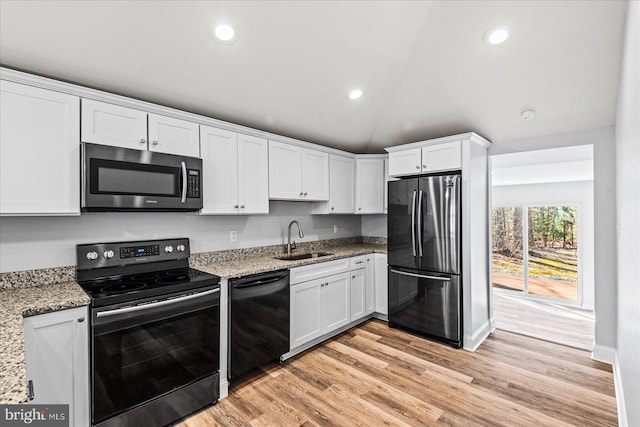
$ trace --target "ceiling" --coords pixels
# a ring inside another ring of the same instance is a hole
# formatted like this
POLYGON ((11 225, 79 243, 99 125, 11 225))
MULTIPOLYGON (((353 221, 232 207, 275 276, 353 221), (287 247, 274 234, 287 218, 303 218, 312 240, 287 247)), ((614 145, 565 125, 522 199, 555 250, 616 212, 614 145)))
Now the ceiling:
POLYGON ((0 1, 0 64, 296 138, 354 152, 382 152, 383 147, 470 131, 497 142, 597 128, 614 125, 626 2, 613 0, 527 1, 314 1, 0 1), (223 44, 208 37, 209 25, 219 22, 232 23, 240 35, 235 42, 223 44), (482 42, 485 31, 496 26, 508 26, 511 31, 508 41, 495 47, 482 42), (349 89, 360 87, 365 94, 357 101, 346 99, 349 89), (520 113, 535 108, 538 118, 529 121, 521 120, 520 113))

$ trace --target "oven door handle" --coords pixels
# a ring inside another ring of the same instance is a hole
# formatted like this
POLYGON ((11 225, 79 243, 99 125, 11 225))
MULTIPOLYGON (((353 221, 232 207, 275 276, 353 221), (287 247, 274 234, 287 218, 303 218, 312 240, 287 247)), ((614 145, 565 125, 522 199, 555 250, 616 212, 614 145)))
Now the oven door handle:
POLYGON ((215 289, 171 299, 128 307, 105 311, 103 311, 96 313, 97 318, 105 317, 128 313, 146 310, 159 307, 178 303, 198 298, 217 293, 221 290, 217 288, 215 289))
POLYGON ((187 187, 187 177, 186 164, 183 160, 181 163, 182 181, 182 186, 181 203, 185 203, 186 199, 187 187))

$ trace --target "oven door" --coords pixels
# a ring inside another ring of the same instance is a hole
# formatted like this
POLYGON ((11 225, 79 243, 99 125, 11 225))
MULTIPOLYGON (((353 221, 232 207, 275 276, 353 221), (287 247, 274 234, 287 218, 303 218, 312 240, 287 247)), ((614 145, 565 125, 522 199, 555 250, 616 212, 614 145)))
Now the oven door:
POLYGON ((202 208, 201 187, 202 159, 146 151, 84 143, 82 143, 82 186, 82 208, 86 211, 114 211, 143 210, 188 211, 202 208))
POLYGON ((219 370, 219 287, 190 294, 174 296, 158 301, 147 302, 132 306, 105 307, 92 310, 92 421, 94 425, 147 403, 159 397, 210 376, 219 370))

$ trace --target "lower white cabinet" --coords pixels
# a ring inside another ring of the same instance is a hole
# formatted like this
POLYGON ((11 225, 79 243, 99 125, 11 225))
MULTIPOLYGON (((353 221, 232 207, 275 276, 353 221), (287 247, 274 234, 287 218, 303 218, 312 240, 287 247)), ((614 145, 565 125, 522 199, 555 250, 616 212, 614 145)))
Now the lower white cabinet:
POLYGON ((290 289, 291 295, 290 305, 291 324, 290 347, 293 349, 327 333, 339 328, 349 323, 349 312, 350 308, 349 299, 349 273, 341 273, 330 276, 319 278, 305 282, 292 285, 290 289))
POLYGON ((88 307, 84 306, 25 318, 24 323, 27 385, 32 392, 32 399, 27 403, 36 404, 70 404, 70 426, 83 427, 90 425, 89 389, 89 318, 88 307))
POLYGON ((376 253, 374 257, 375 263, 375 312, 386 315, 388 314, 388 281, 387 258, 387 254, 376 253))

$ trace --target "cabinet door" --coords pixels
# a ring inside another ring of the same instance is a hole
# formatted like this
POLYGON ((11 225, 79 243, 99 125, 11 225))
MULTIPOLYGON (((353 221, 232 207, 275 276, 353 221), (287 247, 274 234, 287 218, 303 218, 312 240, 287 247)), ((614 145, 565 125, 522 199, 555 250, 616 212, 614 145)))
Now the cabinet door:
POLYGON ((427 146, 422 148, 422 173, 440 171, 461 169, 461 142, 459 141, 452 142, 427 146))
POLYGON ((330 213, 354 213, 354 159, 335 155, 330 155, 330 162, 329 166, 330 174, 330 213))
POLYGON ((415 149, 411 149, 389 153, 389 176, 400 176, 420 174, 421 172, 421 151, 420 147, 415 149))
POLYGON ((147 113, 142 111, 88 99, 82 99, 82 114, 81 137, 83 142, 87 142, 133 149, 147 150, 147 113))
POLYGON ((87 307, 79 307, 25 318, 25 348, 27 381, 32 381, 34 396, 29 403, 36 404, 70 404, 70 426, 86 426, 90 425, 89 414, 89 374, 88 311, 87 307))
POLYGON ((290 287, 290 314, 291 318, 290 333, 290 348, 293 349, 319 336, 323 333, 323 316, 322 312, 324 309, 321 305, 321 292, 324 291, 324 285, 325 281, 322 279, 317 279, 290 287))
POLYGON ((359 214, 378 213, 383 213, 383 189, 384 159, 356 159, 356 209, 355 213, 359 214))
POLYGON ((323 291, 323 305, 324 319, 323 323, 324 327, 323 334, 339 328, 349 323, 350 315, 350 301, 349 273, 344 273, 335 275, 319 280, 325 284, 323 291))
POLYGON ((350 321, 354 321, 364 316, 365 314, 365 268, 362 269, 350 271, 350 321))
POLYGON ((78 97, 5 81, 1 81, 0 92, 0 215, 80 215, 79 161, 80 157, 79 131, 80 109, 78 97))
POLYGON ((163 153, 194 157, 200 157, 199 125, 195 123, 154 114, 149 114, 149 150, 163 153))
POLYGON ((365 315, 372 314, 375 310, 375 259, 374 254, 366 254, 365 275, 365 281, 364 279, 365 287, 365 315))
POLYGON ((202 173, 203 203, 202 214, 237 214, 239 209, 238 192, 238 156, 237 133, 206 126, 200 128, 201 136, 203 169, 202 173))
POLYGON ((388 314, 388 279, 387 258, 387 254, 375 254, 375 311, 381 314, 388 314))
POLYGON ((241 214, 268 214, 269 210, 269 205, 268 182, 269 177, 268 166, 268 153, 267 140, 247 135, 238 134, 238 196, 241 214))
POLYGON ((299 200, 303 198, 301 173, 302 163, 302 149, 299 147, 273 141, 269 141, 269 196, 271 199, 292 200, 299 200))
POLYGON ((314 150, 303 149, 302 154, 302 179, 303 199, 308 200, 315 200, 320 201, 325 200, 329 200, 329 154, 314 150))

